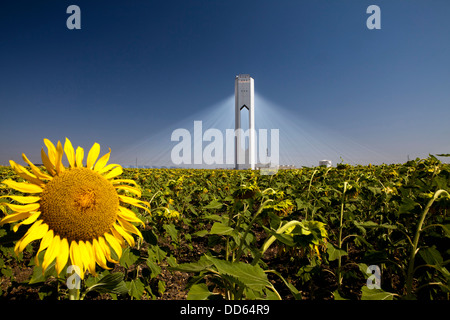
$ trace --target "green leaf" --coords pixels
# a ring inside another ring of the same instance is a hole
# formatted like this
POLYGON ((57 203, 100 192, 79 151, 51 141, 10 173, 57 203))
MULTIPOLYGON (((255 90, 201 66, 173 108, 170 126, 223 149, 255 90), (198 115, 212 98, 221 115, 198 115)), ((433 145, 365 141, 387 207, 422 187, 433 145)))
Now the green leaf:
POLYGON ((415 207, 419 205, 419 204, 410 198, 406 198, 408 197, 402 199, 402 203, 399 208, 399 214, 410 213, 415 207))
POLYGON ((295 246, 295 241, 294 243, 293 237, 292 235, 286 234, 285 233, 281 234, 274 232, 272 235, 279 241, 286 245, 291 246, 295 246))
POLYGON ((378 226, 382 228, 394 230, 398 228, 397 227, 396 225, 392 225, 387 223, 384 223, 378 226))
POLYGON ((222 208, 223 204, 220 202, 216 200, 212 200, 208 205, 204 206, 205 209, 217 209, 217 210, 222 208))
POLYGON ((418 251, 420 255, 425 262, 430 265, 441 265, 443 261, 443 259, 439 251, 433 246, 434 247, 422 248, 418 251))
POLYGON ((96 291, 100 293, 108 293, 119 294, 119 295, 128 293, 128 289, 123 280, 123 274, 119 272, 115 273, 109 274, 103 277, 96 283, 87 289, 87 291, 96 291))
POLYGON ((120 265, 121 265, 128 269, 131 266, 139 259, 139 251, 138 251, 134 249, 130 249, 128 246, 127 248, 123 250, 122 255, 120 259, 120 265))
POLYGON ((369 187, 371 186, 367 187, 374 195, 381 194, 381 188, 375 187, 369 187))
POLYGON ((187 296, 187 300, 206 300, 214 293, 211 293, 208 289, 206 284, 202 283, 203 284, 194 284, 189 291, 187 296))
POLYGON ((348 255, 346 254, 348 253, 344 250, 338 248, 328 242, 327 245, 327 252, 329 256, 328 260, 331 261, 337 260, 340 257, 348 255))
MULTIPOLYGON (((255 295, 255 299, 253 300, 262 300, 260 299, 269 300, 280 300, 280 298, 275 291, 272 291, 275 289, 264 288, 262 291, 261 297, 260 298, 256 297, 258 293, 258 292, 253 291, 251 292, 256 293, 255 295)), ((246 290, 246 299, 248 294, 251 290, 246 290)))
POLYGON ((215 214, 211 214, 209 215, 205 215, 204 218, 205 219, 216 221, 223 222, 227 220, 224 216, 222 216, 215 214))
POLYGON ((164 295, 163 294, 165 291, 166 283, 164 281, 160 280, 158 282, 158 292, 160 295, 164 295))
POLYGON ((43 275, 42 268, 38 266, 35 266, 33 269, 33 273, 31 279, 29 280, 29 284, 33 284, 43 282, 46 280, 45 276, 43 275))
POLYGON ((164 230, 169 234, 173 242, 177 242, 178 238, 178 232, 173 224, 168 224, 163 226, 164 230))
POLYGON ((443 262, 444 264, 443 258, 440 253, 436 248, 435 246, 427 248, 423 248, 419 250, 419 253, 423 260, 429 265, 435 266, 435 268, 441 272, 445 277, 450 278, 450 274, 448 270, 444 267, 443 266, 443 262))
POLYGON ((266 286, 271 286, 271 283, 268 281, 267 276, 263 269, 257 265, 253 265, 241 262, 231 262, 218 259, 209 256, 205 256, 208 260, 212 262, 217 269, 219 273, 223 275, 227 275, 232 277, 243 284, 250 289, 258 291, 262 290, 266 286))
POLYGON ((199 231, 198 231, 192 234, 193 236, 202 237, 203 237, 208 234, 208 231, 206 230, 201 230, 199 231))
POLYGON ((141 279, 137 279, 127 282, 126 284, 129 293, 132 297, 140 300, 145 290, 145 288, 143 284, 140 280, 141 279))
POLYGON ((212 227, 210 233, 210 234, 225 235, 231 235, 234 230, 234 229, 219 222, 215 222, 212 227))
MULTIPOLYGON (((33 271, 31 278, 28 283, 31 284, 39 283, 41 282, 45 282, 47 278, 51 275, 56 276, 55 263, 56 265, 56 258, 47 268, 44 275, 43 272, 42 267, 38 266, 34 266, 33 271)), ((42 265, 42 262, 45 252, 41 252, 39 255, 39 265, 42 265)))
POLYGON ((372 221, 369 221, 359 222, 355 220, 354 222, 355 226, 368 227, 375 227, 379 226, 378 224, 372 221))
POLYGON ((167 253, 158 246, 156 245, 152 245, 149 249, 148 247, 148 252, 149 258, 147 258, 152 260, 150 261, 155 261, 159 263, 166 257, 167 253))
POLYGON ((362 286, 362 293, 361 300, 393 300, 393 297, 395 294, 388 292, 385 291, 381 289, 370 289, 366 286, 362 286))
POLYGON ((397 229, 397 226, 388 224, 386 223, 382 224, 378 224, 372 221, 366 221, 362 222, 354 221, 354 225, 358 227, 362 227, 367 228, 374 227, 390 229, 397 229))
POLYGON ((345 298, 344 298, 339 294, 338 290, 336 290, 333 292, 334 300, 350 300, 345 298))
POLYGON ((446 237, 450 237, 450 224, 446 224, 448 225, 441 225, 441 226, 444 231, 446 237))
POLYGON ((166 258, 166 260, 168 264, 170 267, 174 267, 178 265, 178 264, 175 257, 171 256, 170 256, 166 258))
POLYGON ((2 268, 1 270, 1 274, 6 277, 10 278, 12 281, 13 277, 13 272, 11 268, 12 267, 5 267, 7 268, 2 268))
POLYGON ((152 279, 158 276, 161 272, 161 267, 160 267, 156 264, 157 263, 153 261, 150 258, 146 260, 146 263, 149 268, 151 271, 151 279, 152 279))
POLYGON ((194 272, 192 273, 199 272, 204 271, 204 270, 213 265, 213 263, 207 259, 206 260, 206 256, 202 256, 199 260, 199 261, 191 263, 183 263, 173 267, 169 267, 170 270, 185 272, 194 272))
POLYGON ((298 209, 300 210, 303 209, 307 209, 311 207, 310 203, 305 201, 303 201, 299 198, 295 199, 296 204, 298 209))
POLYGON ((359 269, 366 279, 371 275, 367 273, 366 273, 368 266, 367 264, 363 263, 359 263, 358 266, 359 269))

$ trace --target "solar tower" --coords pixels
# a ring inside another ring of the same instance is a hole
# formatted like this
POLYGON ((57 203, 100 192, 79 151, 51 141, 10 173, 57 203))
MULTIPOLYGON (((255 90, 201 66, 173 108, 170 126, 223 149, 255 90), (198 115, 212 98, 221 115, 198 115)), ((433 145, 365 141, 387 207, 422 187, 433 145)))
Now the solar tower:
POLYGON ((241 74, 235 77, 235 169, 255 169, 256 161, 255 131, 254 108, 254 79, 247 74, 241 74), (249 122, 248 131, 242 129, 241 117, 241 113, 244 108, 248 110, 249 114, 249 122), (248 149, 245 149, 242 144, 244 141, 245 137, 248 137, 248 149))

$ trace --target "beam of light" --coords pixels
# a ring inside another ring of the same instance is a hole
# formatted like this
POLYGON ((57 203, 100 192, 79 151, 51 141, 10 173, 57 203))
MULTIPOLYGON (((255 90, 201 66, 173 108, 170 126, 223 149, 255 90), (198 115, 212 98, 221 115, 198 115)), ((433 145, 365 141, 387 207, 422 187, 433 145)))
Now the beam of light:
MULTIPOLYGON (((173 131, 180 128, 186 129, 191 133, 192 145, 197 141, 194 140, 193 129, 194 121, 202 121, 203 132, 210 128, 216 128, 223 132, 227 129, 234 128, 234 94, 233 94, 213 105, 203 108, 189 117, 176 122, 157 132, 149 132, 148 136, 135 139, 136 142, 125 148, 110 159, 126 167, 133 167, 137 165, 139 167, 170 167, 175 166, 171 159, 171 153, 172 149, 178 142, 170 140, 173 131)), ((203 167, 201 166, 187 165, 184 167, 203 167)), ((203 142, 203 146, 207 143, 203 142)))
POLYGON ((331 160, 334 164, 342 162, 352 164, 366 164, 389 163, 390 156, 372 148, 364 145, 332 129, 312 121, 301 116, 298 111, 294 111, 273 103, 259 94, 255 93, 255 123, 256 128, 278 128, 280 131, 280 165, 293 165, 297 167, 306 166, 317 166, 320 160, 331 160))
MULTIPOLYGON (((390 163, 391 156, 364 145, 345 135, 301 116, 298 112, 276 104, 259 94, 255 92, 255 127, 258 134, 258 129, 267 129, 269 135, 268 139, 270 143, 270 129, 279 129, 279 165, 292 165, 296 167, 307 166, 317 166, 320 160, 331 160, 333 164, 341 163, 358 164, 373 164, 390 163)), ((174 167, 171 157, 172 148, 179 142, 171 141, 172 132, 176 129, 181 128, 187 129, 191 134, 191 151, 194 152, 194 143, 200 143, 204 148, 209 142, 202 141, 201 135, 194 138, 194 121, 202 121, 202 133, 211 128, 219 129, 223 134, 225 144, 225 133, 227 129, 234 129, 234 94, 213 105, 202 109, 189 117, 177 122, 158 132, 150 133, 147 137, 143 137, 114 157, 114 161, 124 166, 167 167, 174 167)), ((217 165, 196 164, 180 165, 175 167, 204 168, 232 168, 235 166, 225 163, 225 145, 224 147, 224 163, 217 165)), ((248 116, 243 115, 243 126, 248 127, 248 116)), ((261 152, 257 150, 257 156, 261 152)), ((258 149, 258 138, 256 144, 258 149)))

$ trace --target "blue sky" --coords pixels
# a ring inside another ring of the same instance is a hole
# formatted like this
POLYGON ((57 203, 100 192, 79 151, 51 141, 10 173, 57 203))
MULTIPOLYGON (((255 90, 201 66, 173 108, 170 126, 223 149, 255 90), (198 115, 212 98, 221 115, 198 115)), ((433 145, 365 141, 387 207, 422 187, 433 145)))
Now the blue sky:
POLYGON ((340 158, 349 163, 396 163, 437 153, 450 153, 450 37, 449 0, 384 0, 210 1, 6 1, 0 3, 0 164, 7 165, 10 159, 21 162, 22 151, 33 161, 40 163, 40 152, 45 138, 64 141, 67 136, 74 145, 89 149, 95 141, 101 144, 103 154, 112 148, 111 160, 124 165, 138 163, 148 165, 170 165, 171 133, 177 127, 192 129, 194 119, 216 124, 228 111, 233 118, 234 76, 241 73, 249 73, 255 80, 255 89, 260 103, 259 126, 264 127, 265 121, 272 120, 273 128, 280 129, 283 148, 281 163, 298 165, 317 165, 319 157, 330 158, 335 164, 340 158), (376 3, 381 9, 381 30, 370 30, 366 27, 367 7, 376 3), (73 3, 81 8, 81 30, 68 30, 66 9, 73 3))

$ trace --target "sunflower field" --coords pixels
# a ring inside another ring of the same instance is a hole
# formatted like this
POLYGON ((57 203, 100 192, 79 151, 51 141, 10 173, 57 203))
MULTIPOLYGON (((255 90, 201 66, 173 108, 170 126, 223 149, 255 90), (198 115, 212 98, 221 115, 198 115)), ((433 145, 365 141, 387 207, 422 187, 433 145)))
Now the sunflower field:
MULTIPOLYGON (((79 298, 87 300, 112 299, 125 300, 268 299, 335 300, 339 299, 362 300, 396 300, 401 299, 450 300, 450 194, 450 166, 433 156, 401 164, 357 166, 342 164, 335 166, 280 170, 275 175, 262 175, 259 171, 245 170, 157 169, 124 169, 119 179, 136 182, 133 188, 122 187, 119 194, 124 199, 134 199, 139 190, 139 202, 128 200, 120 204, 124 211, 133 212, 138 220, 119 221, 123 227, 120 232, 126 240, 119 249, 111 246, 99 249, 105 255, 86 263, 84 276, 79 282, 79 298)), ((5 222, 0 228, 0 300, 70 299, 71 265, 45 253, 51 249, 39 251, 39 241, 24 242, 21 253, 14 248, 31 227, 25 223, 19 226, 5 222)), ((15 206, 7 204, 11 196, 21 197, 25 195, 0 183, 0 220, 13 214, 15 206)), ((25 181, 10 167, 0 167, 0 181, 25 181)))

